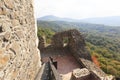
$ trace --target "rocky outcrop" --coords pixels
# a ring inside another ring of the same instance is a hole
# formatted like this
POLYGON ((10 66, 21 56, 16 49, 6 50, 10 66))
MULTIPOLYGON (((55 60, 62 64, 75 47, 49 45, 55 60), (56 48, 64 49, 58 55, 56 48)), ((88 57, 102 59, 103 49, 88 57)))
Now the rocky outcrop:
POLYGON ((0 0, 0 80, 34 80, 35 77, 40 67, 40 57, 39 52, 37 48, 37 30, 36 30, 34 17, 33 10, 33 4, 32 0, 0 0))

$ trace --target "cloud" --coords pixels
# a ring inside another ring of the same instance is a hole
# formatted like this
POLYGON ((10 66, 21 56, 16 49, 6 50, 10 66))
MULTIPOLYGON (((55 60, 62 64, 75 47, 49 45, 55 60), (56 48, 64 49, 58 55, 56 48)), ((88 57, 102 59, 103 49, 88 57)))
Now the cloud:
POLYGON ((120 4, 119 6, 120 0, 35 0, 35 13, 36 17, 40 17, 46 15, 55 15, 61 17, 79 18, 95 17, 111 16, 117 16, 119 15, 120 17, 120 4))

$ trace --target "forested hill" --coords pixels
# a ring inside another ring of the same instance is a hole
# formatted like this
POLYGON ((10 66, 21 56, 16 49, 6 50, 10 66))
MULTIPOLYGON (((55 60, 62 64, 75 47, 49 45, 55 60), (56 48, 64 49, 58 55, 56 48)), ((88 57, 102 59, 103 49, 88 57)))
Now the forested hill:
POLYGON ((38 21, 38 26, 45 28, 49 28, 57 32, 70 29, 77 29, 83 32, 90 33, 94 33, 95 35, 104 36, 110 37, 114 39, 114 38, 117 39, 115 38, 120 38, 120 27, 115 27, 102 25, 94 24, 85 23, 77 22, 79 23, 75 22, 71 22, 57 21, 38 21))
POLYGON ((71 22, 57 21, 38 21, 38 36, 41 35, 45 35, 47 39, 48 44, 50 41, 50 39, 55 32, 64 31, 64 30, 73 29, 77 29, 81 31, 84 36, 86 41, 87 47, 91 54, 93 56, 97 58, 100 64, 101 69, 103 69, 106 73, 114 75, 117 77, 120 77, 120 28, 118 27, 107 26, 101 25, 92 24, 84 23, 71 22))
POLYGON ((37 19, 39 20, 46 21, 60 21, 73 22, 83 22, 87 23, 100 24, 108 25, 113 26, 119 26, 120 28, 120 16, 115 16, 101 17, 88 18, 82 19, 75 19, 67 18, 63 18, 51 15, 46 15, 48 16, 44 16, 37 19))

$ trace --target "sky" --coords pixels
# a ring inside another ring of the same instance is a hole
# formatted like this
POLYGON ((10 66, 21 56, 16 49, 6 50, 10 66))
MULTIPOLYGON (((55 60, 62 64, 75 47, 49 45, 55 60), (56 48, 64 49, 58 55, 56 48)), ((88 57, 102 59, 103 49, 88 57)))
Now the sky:
POLYGON ((57 16, 63 18, 81 19, 86 18, 100 17, 113 16, 120 16, 120 0, 34 0, 35 8, 35 14, 36 18, 37 18, 48 15, 52 15, 57 16))

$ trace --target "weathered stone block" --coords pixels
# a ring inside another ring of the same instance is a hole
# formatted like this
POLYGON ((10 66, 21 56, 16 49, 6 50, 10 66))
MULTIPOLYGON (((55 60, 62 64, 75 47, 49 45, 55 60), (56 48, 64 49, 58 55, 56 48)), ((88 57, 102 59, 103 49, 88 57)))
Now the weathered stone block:
POLYGON ((2 80, 2 78, 4 75, 4 71, 0 71, 0 80, 2 80))
POLYGON ((19 39, 21 39, 25 37, 23 31, 16 31, 15 33, 19 39))
POLYGON ((72 76, 71 80, 90 80, 90 71, 89 73, 88 69, 84 68, 82 69, 77 69, 73 70, 72 76))
POLYGON ((5 4, 6 7, 10 9, 12 9, 14 7, 14 3, 13 0, 4 0, 5 4))
POLYGON ((12 19, 12 23, 14 27, 19 25, 20 24, 19 20, 14 19, 13 21, 12 19))
POLYGON ((0 71, 5 67, 9 60, 10 56, 7 54, 5 54, 5 50, 3 49, 1 49, 0 52, 0 71))
POLYGON ((5 15, 7 13, 6 9, 1 7, 0 10, 0 15, 5 15))
POLYGON ((4 37, 6 40, 10 40, 11 36, 11 33, 10 32, 6 32, 4 36, 4 37))
POLYGON ((22 51, 21 50, 19 43, 15 42, 14 41, 11 45, 11 48, 10 49, 15 53, 13 54, 18 54, 22 51))
POLYGON ((10 26, 11 26, 10 22, 5 23, 4 21, 2 24, 2 30, 3 32, 10 31, 11 31, 10 26))

